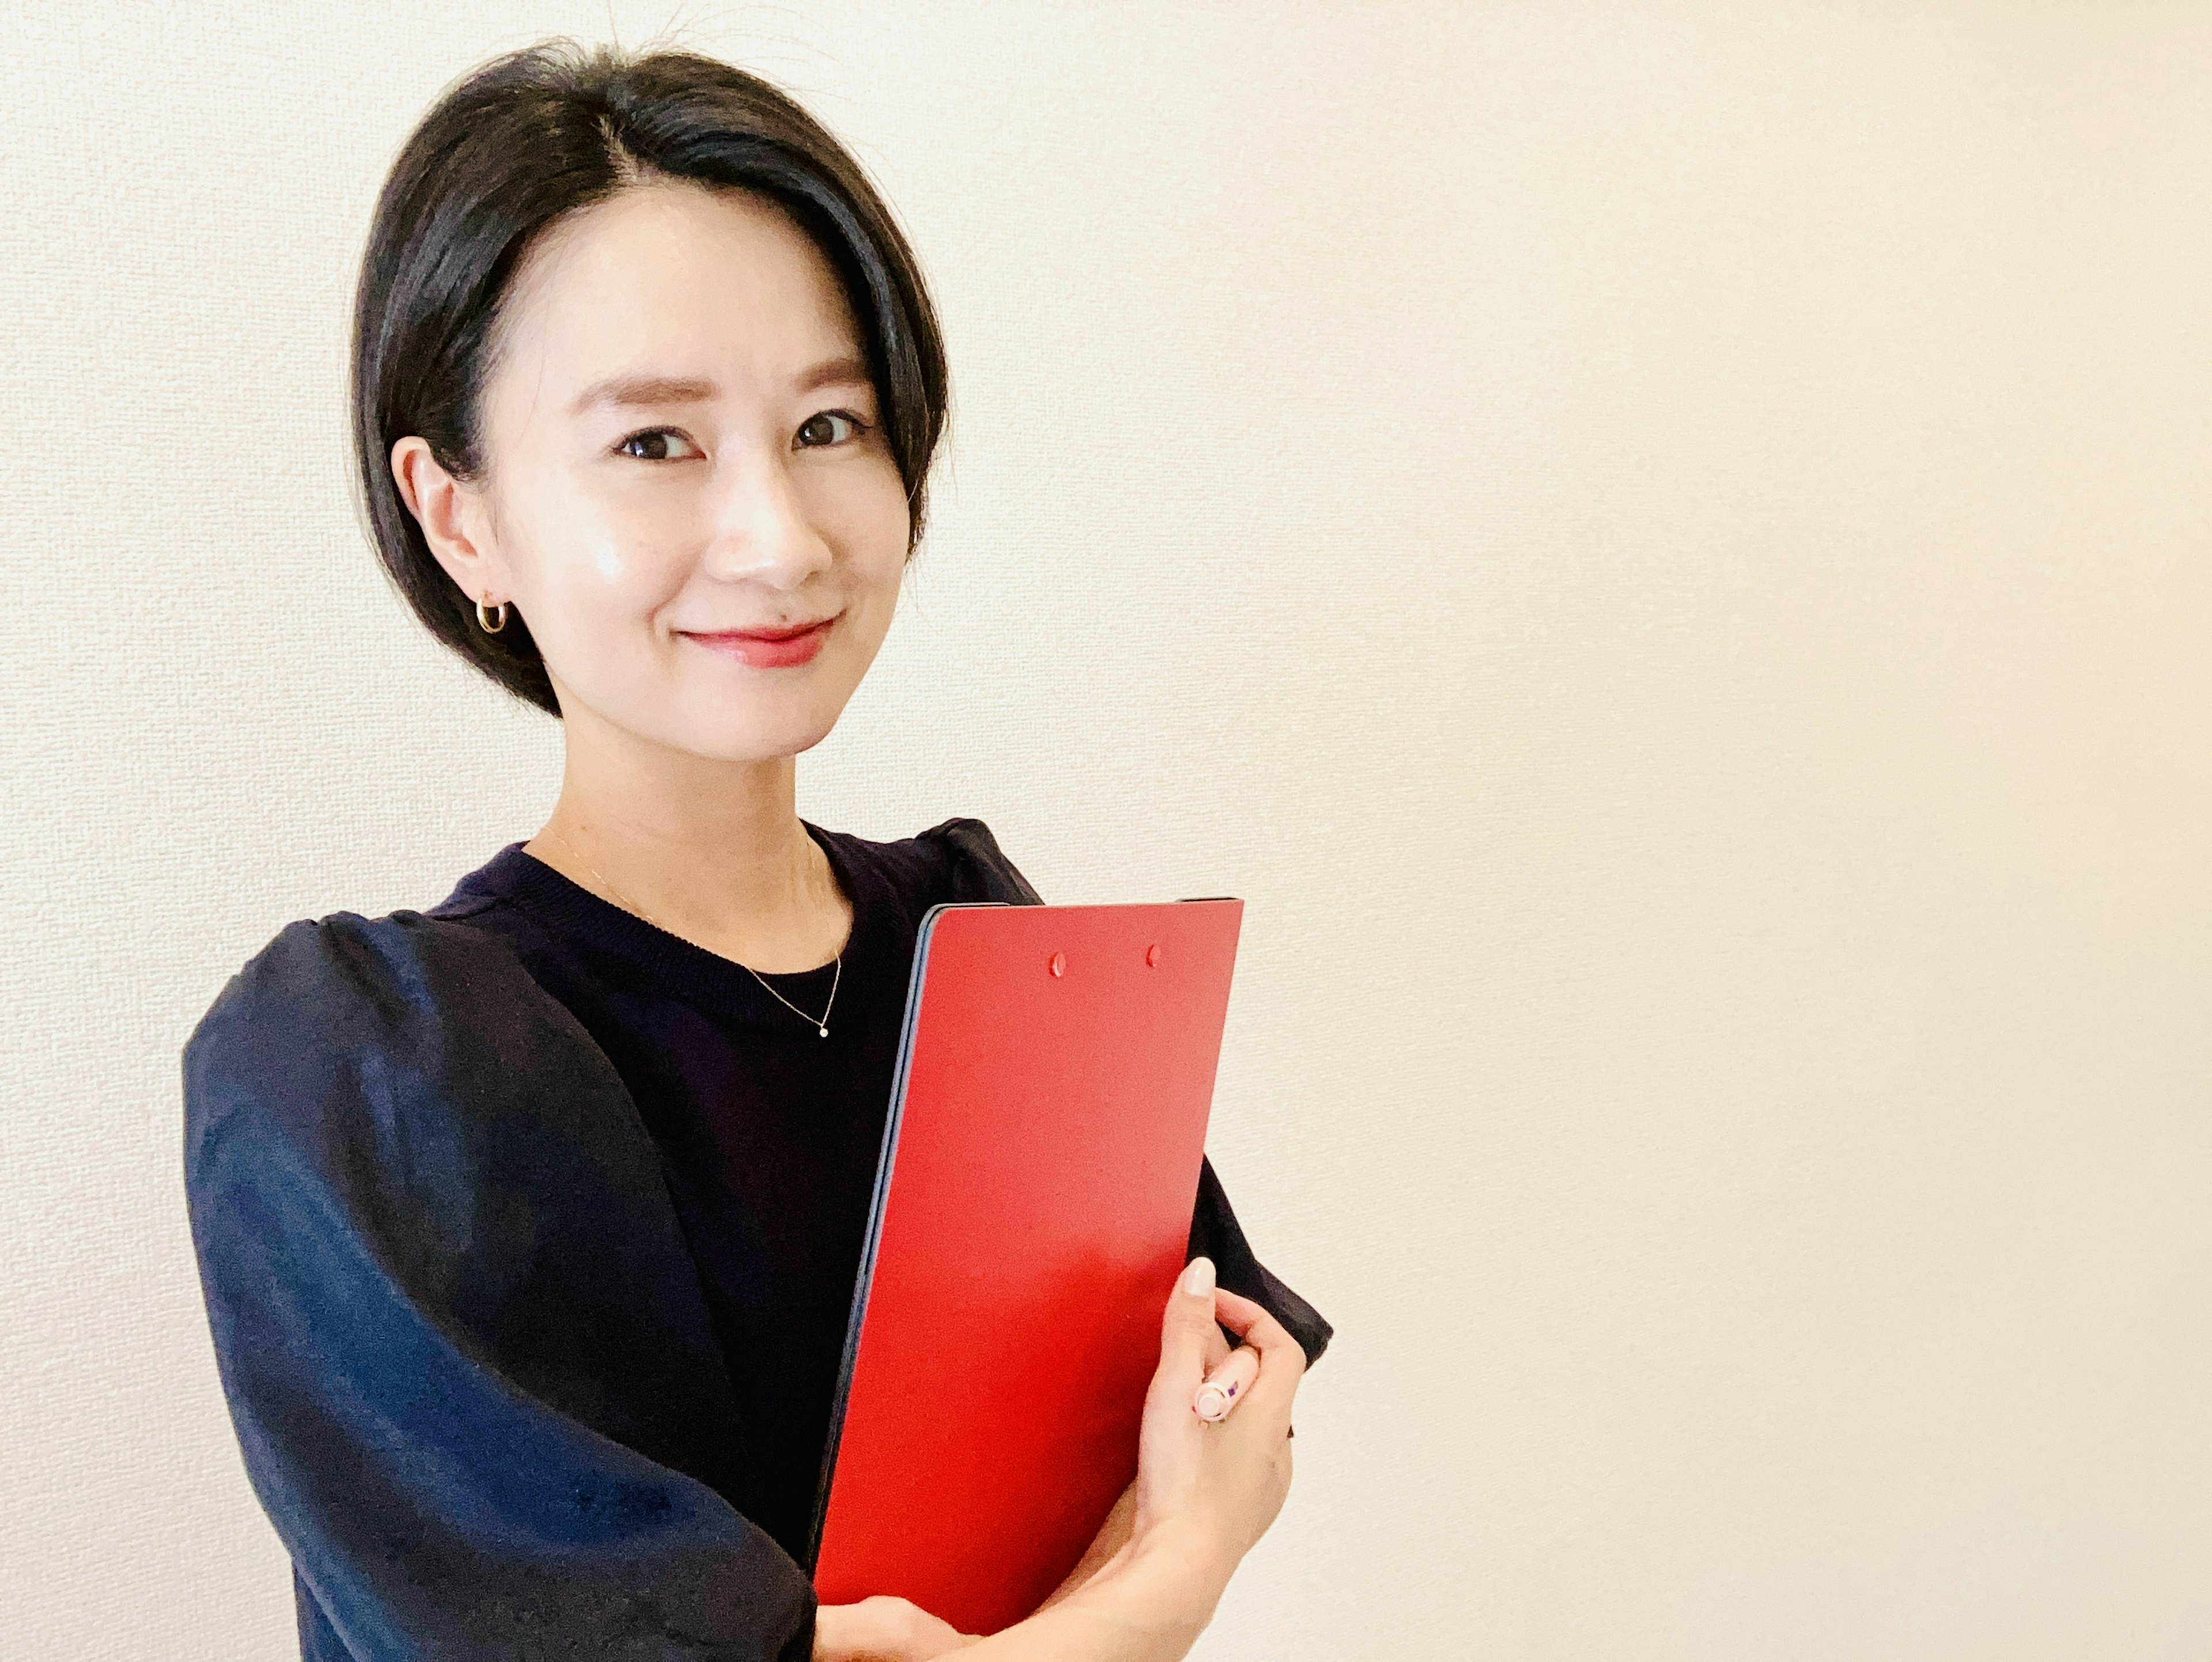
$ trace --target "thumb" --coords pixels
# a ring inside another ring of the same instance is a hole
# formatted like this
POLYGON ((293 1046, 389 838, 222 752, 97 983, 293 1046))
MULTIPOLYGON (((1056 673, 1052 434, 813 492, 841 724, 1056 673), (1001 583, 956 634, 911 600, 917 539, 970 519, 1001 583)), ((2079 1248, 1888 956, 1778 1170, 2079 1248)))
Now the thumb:
POLYGON ((1194 1391, 1204 1373, 1206 1343, 1216 1333, 1215 1267, 1211 1258, 1202 1256, 1191 1260, 1169 1297, 1164 1318, 1160 1374, 1167 1379, 1185 1379, 1194 1391))

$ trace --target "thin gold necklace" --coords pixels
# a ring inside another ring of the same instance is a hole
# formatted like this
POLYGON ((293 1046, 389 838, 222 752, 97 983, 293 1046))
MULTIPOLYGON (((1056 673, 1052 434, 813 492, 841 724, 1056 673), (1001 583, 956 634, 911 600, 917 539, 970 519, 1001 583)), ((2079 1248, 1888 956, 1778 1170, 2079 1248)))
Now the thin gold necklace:
MULTIPOLYGON (((819 1020, 809 1014, 779 992, 749 965, 740 964, 770 995, 817 1029, 820 1038, 828 1038, 828 1023, 842 975, 842 949, 836 956, 829 1001, 819 1020)), ((617 904, 665 933, 675 934, 657 922, 648 913, 623 897, 607 879, 588 862, 561 833, 549 831, 544 833, 556 841, 606 888, 617 904)))

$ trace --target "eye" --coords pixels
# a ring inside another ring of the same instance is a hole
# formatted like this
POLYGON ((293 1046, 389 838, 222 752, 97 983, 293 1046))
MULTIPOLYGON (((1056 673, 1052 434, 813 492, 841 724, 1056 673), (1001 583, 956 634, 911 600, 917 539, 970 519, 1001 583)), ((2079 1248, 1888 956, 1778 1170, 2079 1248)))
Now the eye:
POLYGON ((797 435, 800 447, 823 447, 860 436, 869 430, 869 424, 850 411, 831 411, 817 413, 801 426, 797 435), (828 426, 834 423, 843 423, 848 430, 842 437, 828 426), (811 441, 807 435, 811 433, 818 435, 811 441))
POLYGON ((617 454, 649 461, 660 461, 687 459, 685 455, 673 451, 672 446, 688 447, 690 456, 700 454, 695 445, 674 429, 657 428, 641 430, 623 439, 616 447, 617 454))

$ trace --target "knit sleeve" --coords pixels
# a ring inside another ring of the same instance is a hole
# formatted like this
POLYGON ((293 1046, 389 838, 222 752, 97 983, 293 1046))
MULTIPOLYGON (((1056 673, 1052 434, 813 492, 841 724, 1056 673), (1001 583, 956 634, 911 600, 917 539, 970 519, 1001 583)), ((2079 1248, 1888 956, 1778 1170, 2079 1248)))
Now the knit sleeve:
POLYGON ((682 1255, 646 1184, 659 1182, 648 1156, 624 1138, 619 1082, 487 956, 497 945, 415 913, 369 921, 345 914, 289 925, 228 983, 184 1047, 185 1170, 190 1222, 219 1373, 251 1484, 293 1559, 307 1656, 803 1662, 812 1648, 814 1598, 804 1573, 722 1491, 742 1488, 742 1442, 682 1255))
POLYGON ((992 901, 1019 904, 1042 904, 1038 892, 1001 849, 986 823, 972 818, 954 818, 921 833, 919 840, 942 848, 950 863, 949 896, 957 902, 992 901))
POLYGON ((1206 1256, 1214 1261, 1218 1284, 1264 1306, 1298 1342, 1310 1367, 1327 1350, 1334 1328, 1313 1306, 1268 1270, 1254 1254, 1209 1158, 1203 1159, 1188 1257, 1206 1256))

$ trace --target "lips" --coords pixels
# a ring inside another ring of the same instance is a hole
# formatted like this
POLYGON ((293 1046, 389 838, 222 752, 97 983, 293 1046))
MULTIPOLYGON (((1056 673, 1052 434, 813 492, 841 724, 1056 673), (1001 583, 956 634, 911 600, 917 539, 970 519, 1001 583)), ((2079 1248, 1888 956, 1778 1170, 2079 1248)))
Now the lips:
POLYGON ((719 655, 757 667, 773 668, 793 667, 811 661, 819 651, 837 619, 834 617, 810 623, 708 633, 683 632, 683 637, 719 655))

